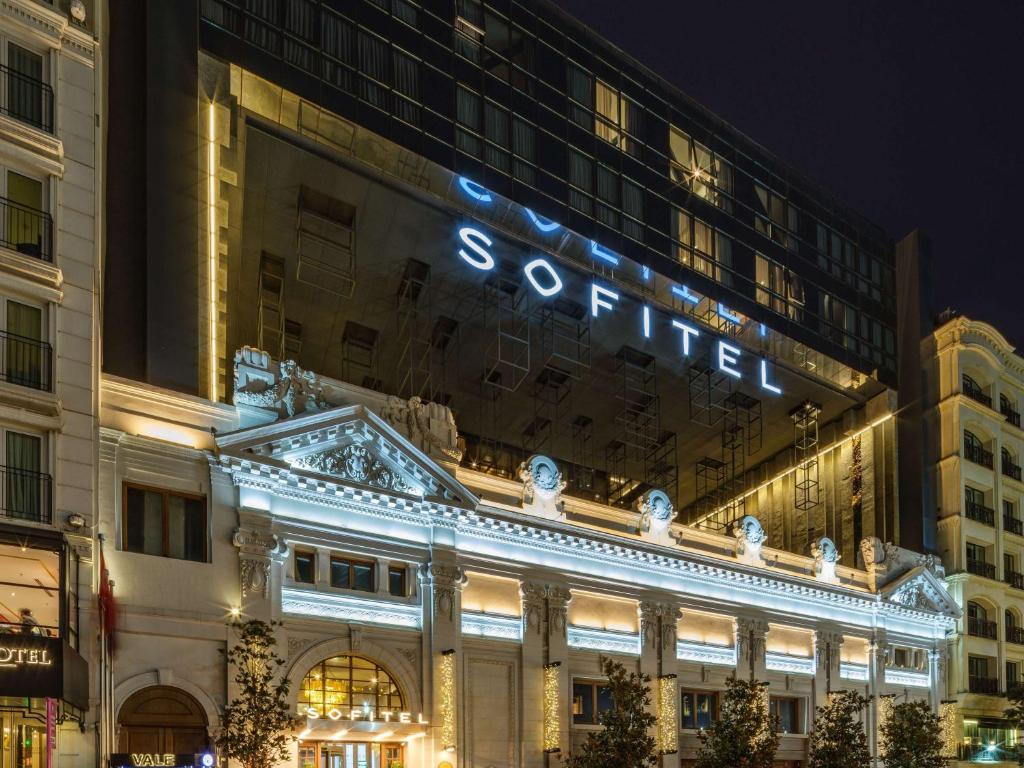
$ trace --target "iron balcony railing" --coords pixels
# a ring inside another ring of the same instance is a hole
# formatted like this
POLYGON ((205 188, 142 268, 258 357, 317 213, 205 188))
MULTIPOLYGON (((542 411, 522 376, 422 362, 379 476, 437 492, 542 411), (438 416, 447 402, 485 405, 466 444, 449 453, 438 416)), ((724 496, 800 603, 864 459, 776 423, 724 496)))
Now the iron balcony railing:
POLYGON ((995 516, 995 510, 976 502, 965 501, 965 513, 967 518, 972 520, 977 521, 989 526, 994 526, 995 516))
POLYGON ((968 634, 972 636, 992 639, 996 639, 997 635, 997 631, 996 622, 978 618, 968 617, 968 634))
POLYGON ((967 559, 967 571, 972 574, 993 579, 995 578, 995 565, 984 561, 967 559))
POLYGON ((1021 466, 1014 463, 1006 457, 1001 459, 1001 473, 1005 476, 1018 481, 1021 481, 1022 477, 1022 470, 1021 466))
POLYGON ((965 379, 963 382, 962 390, 964 395, 990 408, 992 407, 992 398, 985 393, 981 388, 974 383, 965 379))
POLYGON ((1005 626, 1006 637, 1006 641, 1012 643, 1020 645, 1024 645, 1024 627, 1014 626, 1005 626))
POLYGON ((0 245, 25 255, 51 262, 53 258, 52 241, 52 219, 48 213, 15 202, 6 198, 0 197, 0 245))
POLYGON ((48 84, 5 66, 0 66, 0 113, 38 128, 48 133, 53 133, 53 90, 48 84))
POLYGON ((1004 575, 1004 582, 1017 589, 1024 590, 1024 574, 1014 571, 1007 570, 1004 575))
POLYGON ((1005 416, 1007 422, 1018 428, 1021 428, 1021 414, 1017 411, 1008 406, 1001 409, 1001 413, 1005 416))
POLYGON ((1013 515, 1004 514, 1003 519, 1003 525, 1004 531, 1019 535, 1024 535, 1024 521, 1012 516, 1013 515))
POLYGON ((978 446, 966 443, 964 452, 965 456, 968 460, 989 468, 993 468, 993 456, 992 452, 978 446))
POLYGON ((7 382, 39 390, 52 391, 52 349, 49 343, 14 334, 0 331, 0 379, 7 382))
POLYGON ((969 676, 969 692, 976 693, 991 694, 996 695, 999 691, 999 682, 997 678, 969 676))
POLYGON ((52 522, 52 479, 49 474, 8 466, 0 467, 3 485, 3 502, 2 515, 8 518, 46 523, 52 522))

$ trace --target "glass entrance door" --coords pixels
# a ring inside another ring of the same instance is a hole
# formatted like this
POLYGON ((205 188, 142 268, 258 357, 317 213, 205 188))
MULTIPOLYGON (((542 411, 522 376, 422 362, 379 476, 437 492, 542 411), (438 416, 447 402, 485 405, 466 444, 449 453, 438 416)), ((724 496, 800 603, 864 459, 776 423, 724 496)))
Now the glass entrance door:
POLYGON ((400 743, 356 742, 301 742, 299 749, 299 768, 404 768, 404 745, 400 743))

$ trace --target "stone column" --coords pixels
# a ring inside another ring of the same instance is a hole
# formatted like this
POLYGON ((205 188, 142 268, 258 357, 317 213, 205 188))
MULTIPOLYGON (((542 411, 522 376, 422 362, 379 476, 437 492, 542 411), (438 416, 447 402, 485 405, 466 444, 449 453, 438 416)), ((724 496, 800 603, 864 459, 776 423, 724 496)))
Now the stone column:
POLYGON ((545 654, 544 619, 546 608, 546 584, 532 582, 521 582, 520 589, 522 616, 522 631, 521 664, 523 685, 522 728, 522 768, 541 768, 544 764, 544 674, 545 654))
POLYGON ((271 530, 271 523, 268 513, 259 510, 239 509, 239 524, 232 541, 239 551, 240 594, 237 606, 245 619, 256 619, 268 622, 279 619, 281 610, 282 567, 288 548, 271 530))
MULTIPOLYGON (((570 720, 571 682, 569 670, 569 656, 567 632, 568 620, 568 607, 571 600, 571 592, 566 586, 549 584, 546 589, 547 607, 546 633, 547 647, 546 664, 558 664, 558 683, 560 754, 563 758, 569 753, 571 746, 570 720)), ((549 760, 548 765, 556 765, 555 761, 549 760)))
POLYGON ((933 711, 938 713, 940 705, 946 694, 945 667, 945 650, 941 644, 928 652, 929 690, 929 700, 933 711))
POLYGON ((431 660, 424 670, 425 709, 429 704, 428 720, 431 724, 431 748, 436 755, 451 746, 455 749, 445 755, 445 760, 457 768, 464 766, 465 742, 462 728, 464 705, 463 664, 461 638, 461 591, 466 581, 462 569, 456 564, 454 553, 434 551, 432 560, 421 567, 419 575, 421 587, 424 658, 431 660), (444 683, 449 665, 453 665, 454 683, 449 689, 444 683), (446 726, 446 716, 452 718, 446 726))
MULTIPOLYGON (((677 671, 676 651, 678 606, 670 602, 642 601, 638 606, 641 646, 639 664, 641 673, 649 675, 651 679, 652 697, 651 714, 658 718, 661 704, 661 694, 660 677, 667 675, 675 675, 677 671)), ((661 768, 679 768, 678 749, 674 752, 661 756, 661 768)), ((679 731, 678 712, 678 686, 673 683, 671 696, 675 718, 674 729, 677 740, 679 731)), ((658 735, 658 723, 650 733, 657 741, 658 735)))
POLYGON ((761 619, 755 619, 738 616, 735 620, 736 673, 737 679, 754 679, 760 681, 765 681, 767 675, 766 664, 766 638, 768 630, 768 623, 761 619))
POLYGON ((828 693, 834 689, 840 688, 840 670, 841 648, 843 641, 843 635, 838 632, 818 629, 815 633, 815 675, 813 683, 813 707, 819 707, 826 703, 828 693))
POLYGON ((878 726, 879 696, 884 689, 887 644, 884 632, 876 631, 875 636, 869 641, 868 658, 868 692, 872 702, 868 709, 867 728, 868 743, 870 752, 877 765, 879 751, 878 726))

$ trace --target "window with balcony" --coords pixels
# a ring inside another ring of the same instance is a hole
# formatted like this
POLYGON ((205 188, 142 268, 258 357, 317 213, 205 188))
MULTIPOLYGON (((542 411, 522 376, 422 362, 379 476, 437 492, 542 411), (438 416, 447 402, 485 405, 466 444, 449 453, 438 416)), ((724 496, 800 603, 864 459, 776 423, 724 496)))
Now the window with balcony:
POLYGON ((1005 663, 1006 681, 1006 688, 1007 692, 1014 691, 1020 688, 1022 684, 1020 662, 1016 661, 1008 661, 1005 663))
POLYGON ((998 693, 998 680, 995 676, 994 664, 990 664, 991 660, 987 657, 973 655, 969 655, 968 662, 969 690, 973 693, 979 693, 994 694, 998 693))
POLYGON ((0 42, 0 72, 3 76, 3 85, 0 89, 0 113, 49 133, 53 133, 53 90, 45 80, 45 60, 43 55, 27 49, 11 41, 0 42))
POLYGON ((1009 499, 1004 499, 1002 503, 1003 519, 1003 525, 1004 531, 1018 535, 1024 535, 1024 524, 1018 516, 1018 506, 1016 501, 1009 499))
POLYGON ((126 483, 124 487, 122 518, 123 541, 122 546, 125 551, 207 563, 207 521, 206 498, 202 496, 134 485, 126 483))
POLYGON ((1004 572, 1003 574, 1004 582, 1018 589, 1024 589, 1024 574, 1019 573, 1018 564, 1018 559, 1016 555, 1008 553, 1004 553, 1003 558, 1004 572))
POLYGON ((994 579, 995 577, 995 565, 991 563, 987 562, 987 554, 984 546, 971 542, 966 542, 966 551, 967 571, 972 574, 994 579))
POLYGON ((688 729, 705 729, 718 719, 718 693, 708 691, 682 690, 681 695, 680 722, 681 728, 688 729))
POLYGON ((962 374, 962 391, 965 396, 988 407, 992 407, 992 400, 990 396, 986 394, 984 389, 974 378, 967 374, 962 374))
POLYGON ((967 608, 968 634, 972 636, 993 639, 997 637, 996 623, 988 617, 988 613, 984 606, 974 601, 969 601, 967 608))
POLYGON ((1016 427, 1021 428, 1021 416, 1016 407, 1016 403, 1012 401, 1004 394, 1000 394, 999 400, 1000 406, 1000 413, 1006 418, 1007 422, 1016 427))
POLYGON ((47 523, 52 520, 51 476, 44 471, 44 440, 42 436, 13 430, 3 430, 3 441, 0 447, 3 453, 3 517, 47 523))
POLYGON ((1005 638, 1007 642, 1018 644, 1024 644, 1024 628, 1021 627, 1017 615, 1010 610, 1006 610, 1004 616, 1004 620, 1005 638))
POLYGON ((969 430, 964 430, 964 450, 965 458, 972 462, 989 468, 993 468, 993 454, 985 448, 983 441, 979 437, 969 430))
POLYGON ((0 245, 25 255, 52 262, 52 219, 45 210, 45 185, 41 179, 33 178, 11 170, 0 171, 0 185, 2 189, 0 196, 0 225, 2 229, 0 245))
POLYGON ((1000 468, 1002 475, 1010 478, 1019 482, 1022 480, 1022 470, 1020 465, 1016 460, 1012 453, 1005 445, 1000 452, 1000 468))
POLYGON ((995 515, 994 510, 985 504, 985 494, 982 490, 969 486, 965 486, 965 515, 968 519, 977 521, 989 526, 995 526, 995 515))
POLYGON ((698 197, 702 198, 727 211, 731 211, 731 201, 729 197, 733 190, 733 174, 731 164, 675 126, 669 126, 670 177, 674 183, 686 186, 698 197))

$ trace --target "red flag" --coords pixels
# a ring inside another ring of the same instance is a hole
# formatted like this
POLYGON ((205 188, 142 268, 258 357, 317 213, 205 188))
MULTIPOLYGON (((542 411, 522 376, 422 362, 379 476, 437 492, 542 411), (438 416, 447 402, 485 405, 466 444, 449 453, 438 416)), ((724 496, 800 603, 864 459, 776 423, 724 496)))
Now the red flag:
POLYGON ((105 557, 101 548, 101 573, 99 593, 98 597, 102 631, 108 645, 108 653, 113 654, 115 647, 115 633, 117 618, 116 604, 113 593, 113 585, 105 561, 105 557))

